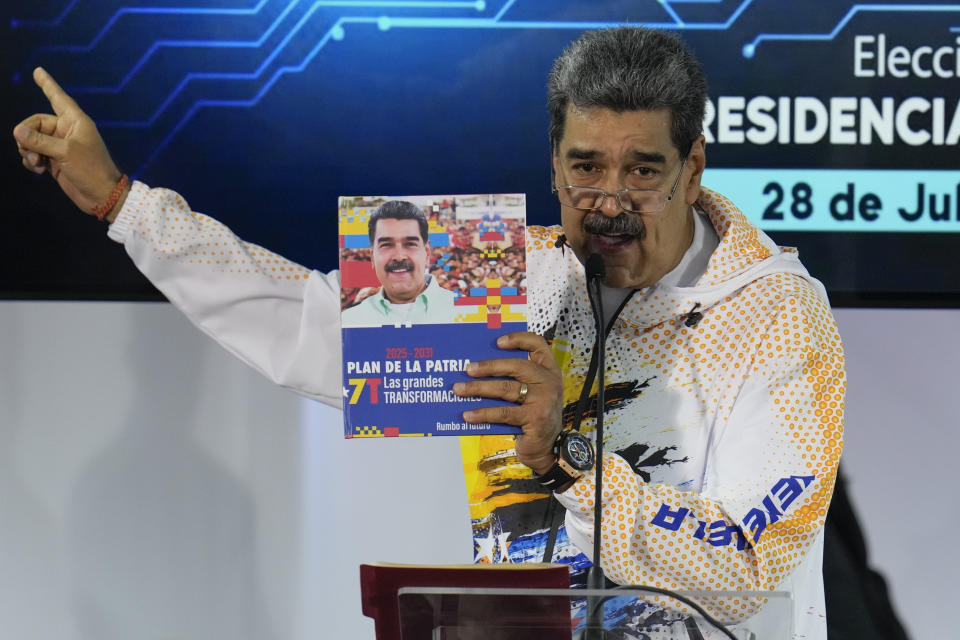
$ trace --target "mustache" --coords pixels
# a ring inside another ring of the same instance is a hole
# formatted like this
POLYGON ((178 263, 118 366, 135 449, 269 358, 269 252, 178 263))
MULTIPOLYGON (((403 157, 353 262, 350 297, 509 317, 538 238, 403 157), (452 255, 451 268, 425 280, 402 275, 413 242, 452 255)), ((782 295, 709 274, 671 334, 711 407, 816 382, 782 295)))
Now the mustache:
POLYGON ((644 223, 639 215, 632 215, 624 212, 613 218, 597 212, 588 212, 583 220, 582 226, 585 231, 592 234, 613 235, 631 235, 636 236, 641 240, 645 239, 646 231, 644 223))
POLYGON ((414 271, 414 265, 411 260, 402 259, 400 260, 395 260, 388 263, 384 268, 386 272, 392 272, 400 270, 405 270, 414 271))

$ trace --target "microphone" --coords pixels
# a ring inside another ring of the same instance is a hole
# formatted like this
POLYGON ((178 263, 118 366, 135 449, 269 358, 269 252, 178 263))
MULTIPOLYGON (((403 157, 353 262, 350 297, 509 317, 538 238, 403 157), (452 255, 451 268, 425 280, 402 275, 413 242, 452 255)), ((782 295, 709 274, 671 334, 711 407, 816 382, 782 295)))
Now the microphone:
POLYGON ((696 326, 704 315, 698 311, 701 305, 698 301, 689 312, 681 316, 684 320, 684 325, 689 328, 696 326))
MULTIPOLYGON (((601 255, 597 253, 591 253, 588 257, 585 267, 588 283, 597 283, 605 277, 605 264, 601 255)), ((561 236, 558 242, 562 239, 565 243, 565 236, 561 236)), ((596 317, 596 309, 595 314, 596 317)))
MULTIPOLYGON (((596 336, 595 349, 597 356, 597 403, 595 429, 595 487, 593 564, 587 573, 587 589, 604 589, 605 579, 600 559, 601 541, 603 457, 603 423, 605 403, 605 338, 601 283, 605 276, 605 266, 602 256, 593 252, 588 258, 585 265, 588 289, 596 325, 596 336)), ((587 630, 585 638, 603 638, 603 599, 588 598, 586 620, 587 630)))

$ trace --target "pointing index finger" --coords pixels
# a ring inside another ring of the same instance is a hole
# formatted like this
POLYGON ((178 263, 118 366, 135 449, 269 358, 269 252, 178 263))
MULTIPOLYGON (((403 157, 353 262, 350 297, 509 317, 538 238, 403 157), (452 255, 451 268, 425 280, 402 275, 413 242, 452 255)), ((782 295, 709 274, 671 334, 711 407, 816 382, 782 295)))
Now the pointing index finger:
POLYGON ((33 76, 36 83, 42 90, 49 101, 55 113, 60 116, 69 111, 78 109, 77 104, 42 67, 37 67, 34 71, 33 76))

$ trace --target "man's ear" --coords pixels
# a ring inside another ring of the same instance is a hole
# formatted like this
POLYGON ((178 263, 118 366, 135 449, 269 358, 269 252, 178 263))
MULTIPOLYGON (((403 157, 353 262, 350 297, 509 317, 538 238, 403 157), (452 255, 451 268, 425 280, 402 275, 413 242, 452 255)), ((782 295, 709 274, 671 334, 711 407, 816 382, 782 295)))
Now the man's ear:
POLYGON ((701 187, 701 180, 705 166, 705 137, 701 134, 698 139, 694 142, 689 153, 687 163, 687 167, 690 171, 690 177, 684 192, 684 199, 687 205, 691 205, 695 202, 699 196, 701 187))

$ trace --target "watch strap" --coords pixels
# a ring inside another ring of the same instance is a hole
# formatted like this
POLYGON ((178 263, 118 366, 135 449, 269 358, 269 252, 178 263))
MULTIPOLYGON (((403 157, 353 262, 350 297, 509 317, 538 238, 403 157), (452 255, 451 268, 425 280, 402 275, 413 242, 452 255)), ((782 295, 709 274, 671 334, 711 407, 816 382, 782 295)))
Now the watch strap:
POLYGON ((547 489, 554 490, 578 479, 583 476, 583 472, 576 470, 559 455, 554 465, 548 471, 541 475, 534 473, 534 477, 540 485, 547 489))

